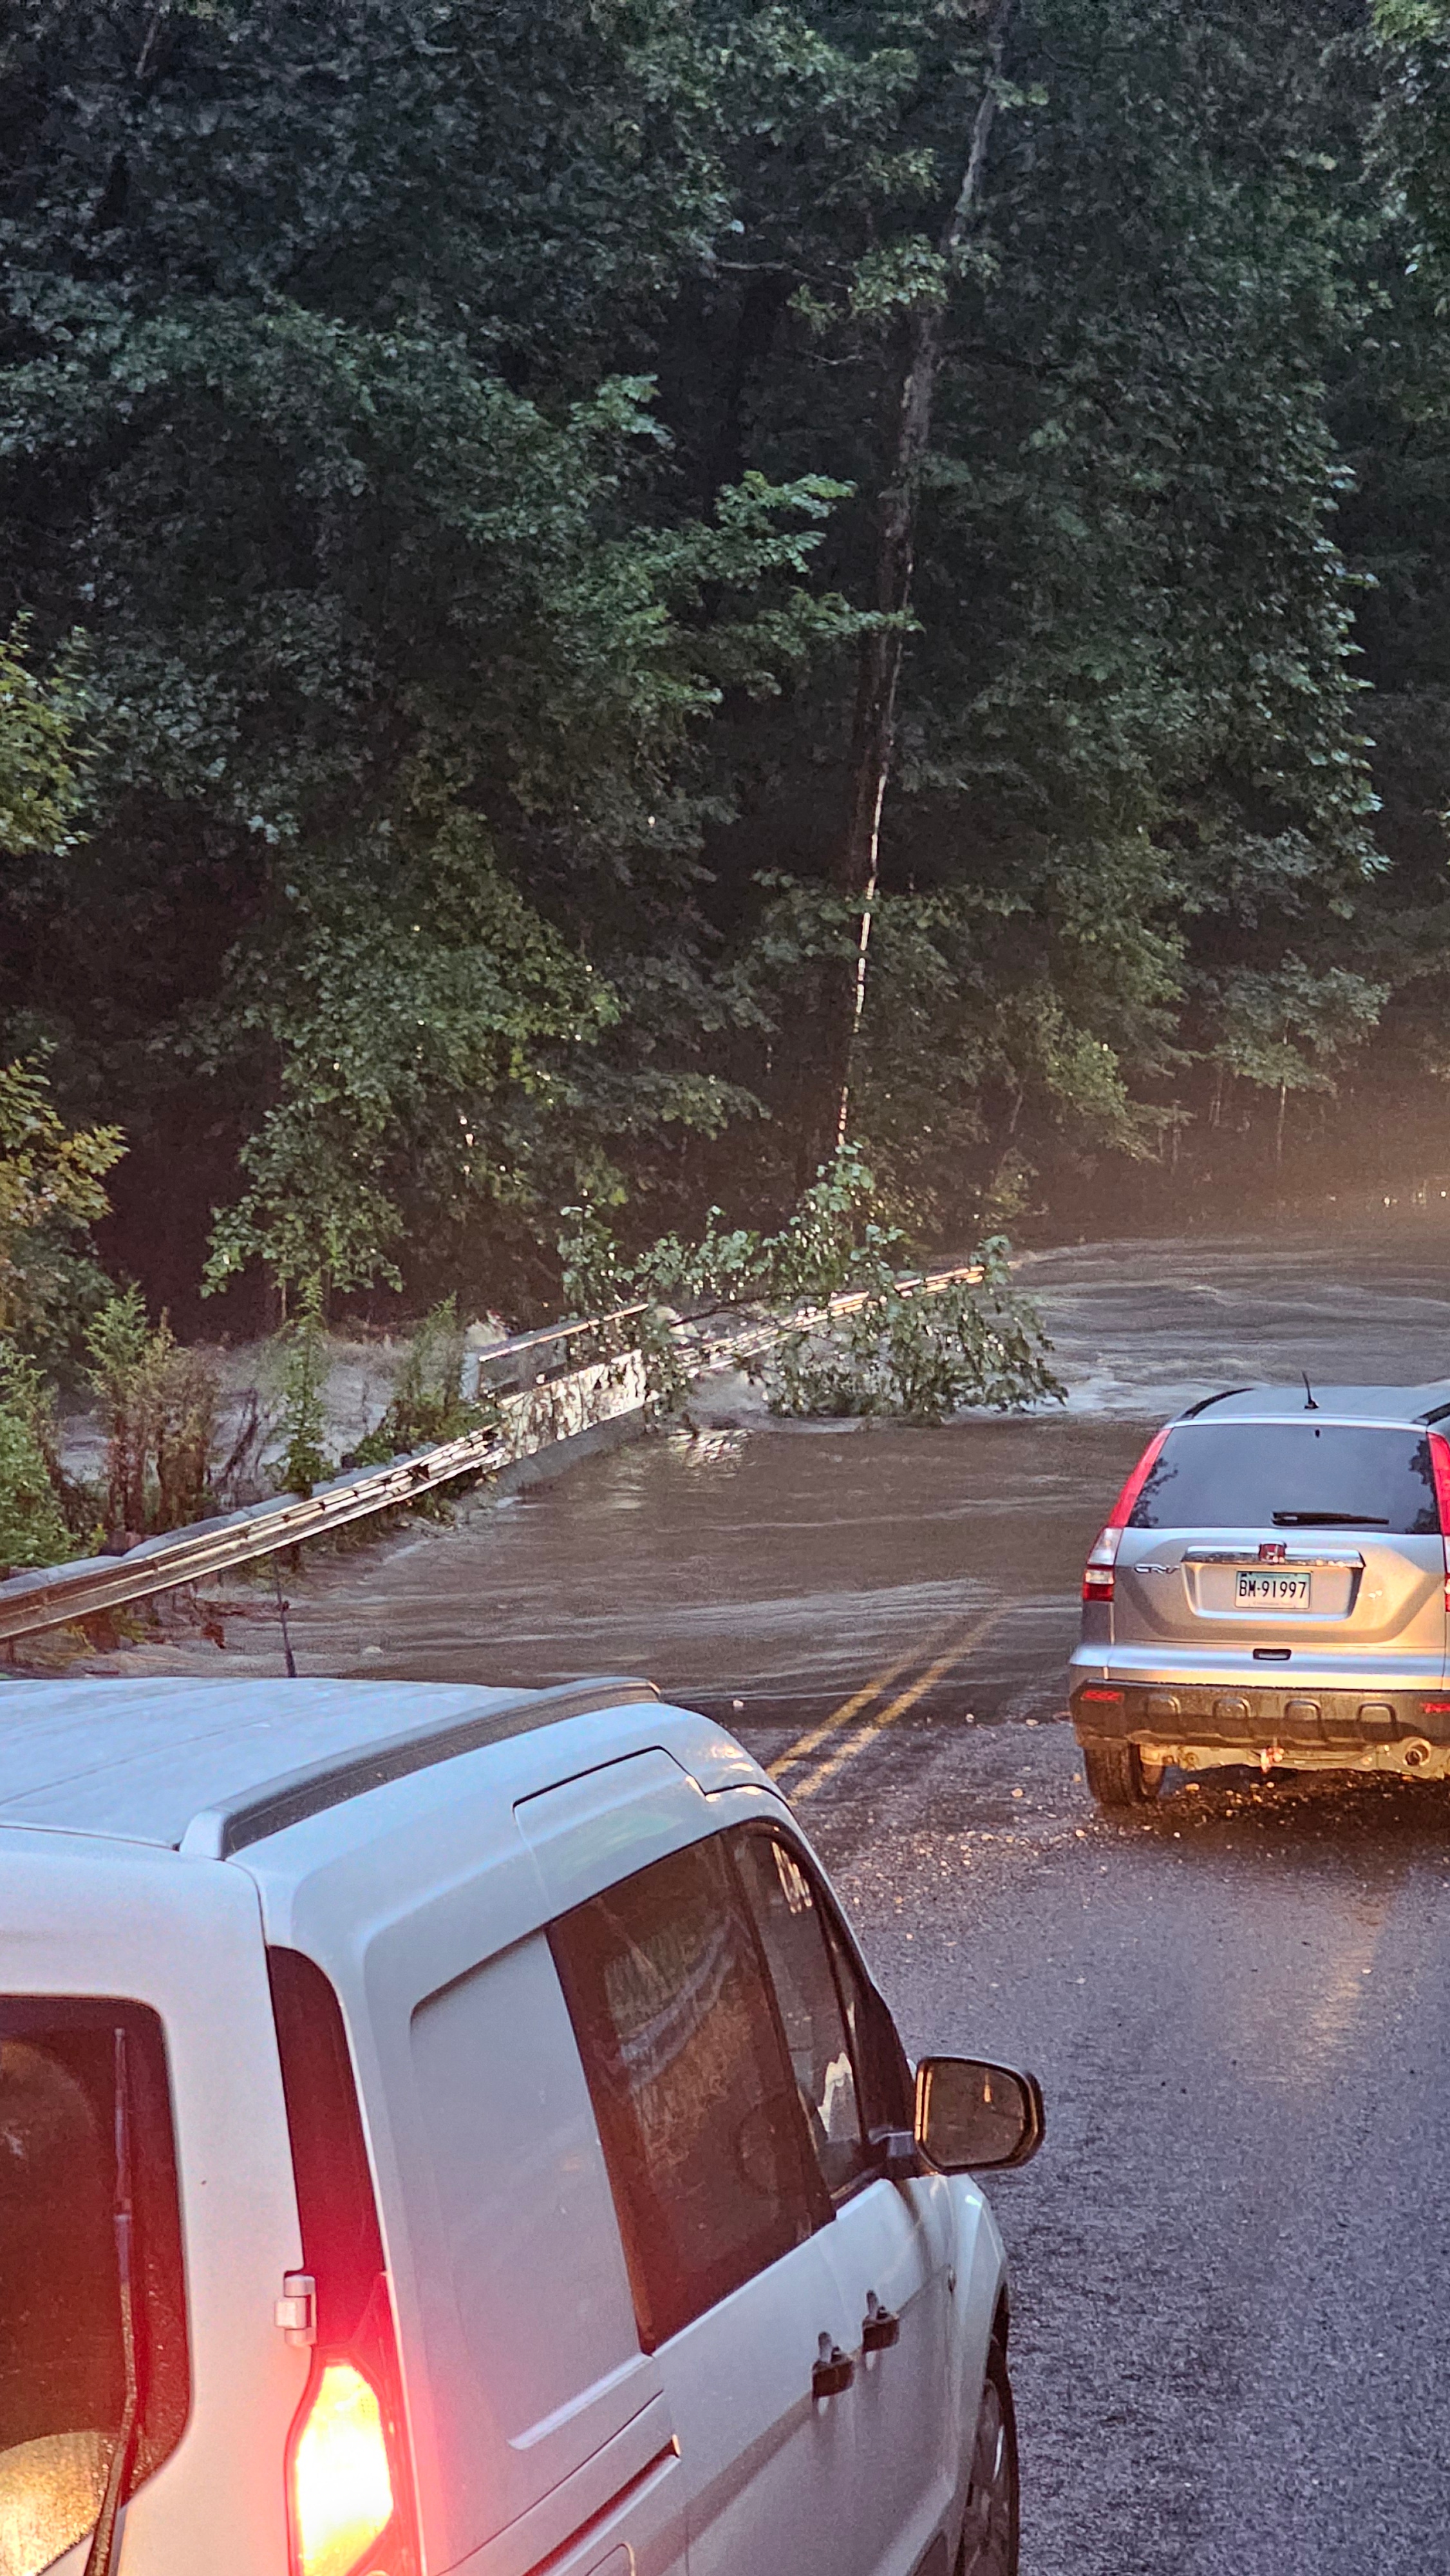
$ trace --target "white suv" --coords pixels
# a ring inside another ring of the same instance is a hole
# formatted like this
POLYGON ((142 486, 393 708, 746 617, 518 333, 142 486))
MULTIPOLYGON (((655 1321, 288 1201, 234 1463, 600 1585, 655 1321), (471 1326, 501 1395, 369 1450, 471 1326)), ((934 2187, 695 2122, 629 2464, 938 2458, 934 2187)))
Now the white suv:
POLYGON ((1042 2136, 1036 2083, 968 2060, 924 2060, 913 2083, 894 2028, 808 1846, 768 1778, 733 1739, 630 1682, 538 1693, 378 1684, 115 1682, 0 1686, 0 2576, 767 2576, 1007 2576, 1016 2563, 1016 2473, 1002 2242, 969 2170, 1024 2161, 1042 2136))

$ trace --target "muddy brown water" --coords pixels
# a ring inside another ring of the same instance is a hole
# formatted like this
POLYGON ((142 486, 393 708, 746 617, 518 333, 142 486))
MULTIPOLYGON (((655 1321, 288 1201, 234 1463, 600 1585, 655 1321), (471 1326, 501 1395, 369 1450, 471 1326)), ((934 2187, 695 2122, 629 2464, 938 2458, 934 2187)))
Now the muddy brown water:
MULTIPOLYGON (((1062 1663, 1074 1637, 1080 1561, 1143 1437, 1143 1428, 1215 1386, 1275 1378, 1419 1380, 1450 1373, 1450 1223, 1442 1219, 1345 1235, 1087 1246, 1028 1257, 1021 1278, 1041 1303, 1071 1395, 1066 1409, 1026 1418, 971 1418, 937 1431, 886 1425, 770 1426, 757 1405, 689 1435, 667 1432, 591 1460, 509 1502, 467 1504, 449 1527, 424 1524, 289 1576, 294 1639, 304 1670, 344 1674, 537 1684, 600 1671, 648 1674, 667 1693, 767 1729, 818 1718, 929 1636, 941 1645, 1002 1613, 917 1702, 917 1723, 955 1714, 1048 1713, 1063 1700, 1062 1663)), ((247 1595, 254 1614, 228 1631, 228 1652, 267 1669, 278 1647, 264 1583, 247 1595)), ((158 1669, 204 1668, 212 1647, 147 1648, 158 1669)))

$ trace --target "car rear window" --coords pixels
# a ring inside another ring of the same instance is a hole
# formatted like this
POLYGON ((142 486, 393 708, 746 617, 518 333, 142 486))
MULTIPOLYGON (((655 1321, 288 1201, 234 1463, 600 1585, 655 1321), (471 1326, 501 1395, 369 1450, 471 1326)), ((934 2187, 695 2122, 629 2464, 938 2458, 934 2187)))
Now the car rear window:
POLYGON ((1361 1424, 1228 1422, 1184 1425, 1171 1431, 1139 1494, 1128 1525, 1137 1528, 1378 1528, 1394 1534, 1434 1534, 1440 1529, 1428 1437, 1413 1431, 1361 1424))
POLYGON ((119 2211, 130 2201, 130 2261, 140 2415, 122 2500, 175 2448, 187 2416, 189 2384, 176 2171, 164 2043, 157 2015, 131 2002, 0 1997, 0 2576, 37 2576, 91 2531, 99 2513, 124 2416, 126 2379, 122 2324, 119 2211))

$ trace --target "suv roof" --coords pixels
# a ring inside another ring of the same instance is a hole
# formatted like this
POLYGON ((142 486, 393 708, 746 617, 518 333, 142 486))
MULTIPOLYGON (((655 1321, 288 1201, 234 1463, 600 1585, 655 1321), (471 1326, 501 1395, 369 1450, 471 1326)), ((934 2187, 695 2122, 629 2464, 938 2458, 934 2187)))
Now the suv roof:
MULTIPOLYGON (((256 1680, 202 1684, 176 1678, 0 1683, 0 1825, 80 1831, 193 1851, 218 1858, 393 1778, 581 1716, 658 1698, 652 1684, 610 1678, 544 1691, 364 1681, 256 1680)), ((541 1781, 552 1774, 541 1758, 541 1781)))
POLYGON ((1314 1405, 1306 1405, 1303 1379, 1296 1383, 1230 1389, 1188 1408, 1177 1420, 1238 1418, 1259 1421, 1302 1420, 1307 1412, 1317 1411, 1324 1420, 1363 1421, 1407 1427, 1450 1415, 1450 1378, 1415 1386, 1361 1386, 1321 1385, 1311 1380, 1314 1405))

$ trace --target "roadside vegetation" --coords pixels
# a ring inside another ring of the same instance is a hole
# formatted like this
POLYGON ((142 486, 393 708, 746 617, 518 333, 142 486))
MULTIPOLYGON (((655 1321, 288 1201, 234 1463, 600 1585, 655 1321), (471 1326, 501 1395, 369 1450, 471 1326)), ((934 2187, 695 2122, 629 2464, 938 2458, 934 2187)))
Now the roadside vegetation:
MULTIPOLYGON (((643 1348, 653 1403, 665 1412, 683 1404, 693 1364, 691 1322, 724 1354, 739 1335, 741 1363, 779 1415, 882 1415, 935 1424, 971 1405, 1013 1410, 1062 1395, 1038 1317, 1010 1281, 1005 1240, 986 1243, 957 1280, 936 1292, 903 1267, 909 1250, 898 1230, 875 1221, 875 1187, 855 1148, 842 1148, 776 1235, 723 1227, 718 1208, 693 1244, 674 1235, 631 1257, 596 1212, 576 1207, 559 1249, 565 1288, 577 1306, 606 1316, 625 1308, 624 1344, 643 1348)), ((54 1385, 14 1341, 0 1339, 0 1569, 17 1570, 104 1548, 120 1551, 270 1491, 305 1494, 338 1473, 380 1464, 502 1423, 498 1398, 488 1386, 463 1394, 467 1334, 451 1296, 415 1325, 392 1371, 389 1396, 369 1428, 345 1450, 333 1435, 327 1391, 335 1353, 316 1279, 263 1353, 260 1389, 229 1405, 217 1352, 179 1343, 165 1315, 153 1326, 137 1285, 104 1297, 86 1325, 83 1376, 104 1436, 103 1471, 89 1477, 66 1467, 54 1385)), ((447 1514, 451 1492, 423 1496, 415 1508, 447 1514)))
MULTIPOLYGON (((449 1441, 498 1422, 498 1408, 488 1391, 469 1401, 461 1393, 464 1336, 452 1301, 446 1301, 401 1338, 390 1336, 372 1364, 373 1382, 387 1389, 361 1436, 343 1439, 329 1385, 340 1356, 314 1290, 305 1295, 290 1322, 250 1357, 256 1382, 238 1389, 225 1383, 221 1350, 179 1343, 165 1315, 153 1326, 136 1285, 104 1299, 86 1328, 84 1366, 63 1372, 68 1403, 98 1435, 99 1457, 79 1467, 68 1457, 56 1382, 12 1340, 0 1338, 0 1575, 100 1551, 124 1552, 141 1540, 279 1493, 308 1494, 327 1479, 449 1441)), ((442 1496, 424 1495, 414 1508, 446 1513, 457 1486, 442 1496)))
POLYGON ((669 1405, 684 1397, 688 1346, 676 1329, 691 1317, 708 1322, 716 1348, 729 1349, 732 1325, 741 1333, 742 1364, 780 1416, 887 1416, 934 1424, 969 1406, 1013 1411, 1066 1394, 1049 1366, 1049 1344, 1033 1306, 1012 1284, 1006 1238, 990 1238, 960 1265, 963 1277, 929 1293, 901 1228, 881 1221, 877 1187, 858 1150, 847 1145, 821 1171, 777 1234, 727 1226, 717 1206, 693 1243, 671 1234, 631 1259, 597 1210, 567 1210, 574 1223, 559 1243, 566 1295, 583 1312, 641 1306, 637 1327, 658 1401, 669 1405), (761 1326, 783 1326, 759 1347, 761 1326))
POLYGON ((1066 1389, 1050 1368, 1050 1345, 1033 1305, 1011 1285, 1006 1238, 991 1238, 981 1245, 970 1266, 975 1275, 928 1293, 924 1277, 880 1276, 866 1290, 859 1306, 825 1328, 811 1321, 795 1322, 757 1366, 772 1412, 788 1416, 883 1416, 937 1426, 970 1406, 1016 1412, 1038 1402, 1065 1400, 1066 1389))

